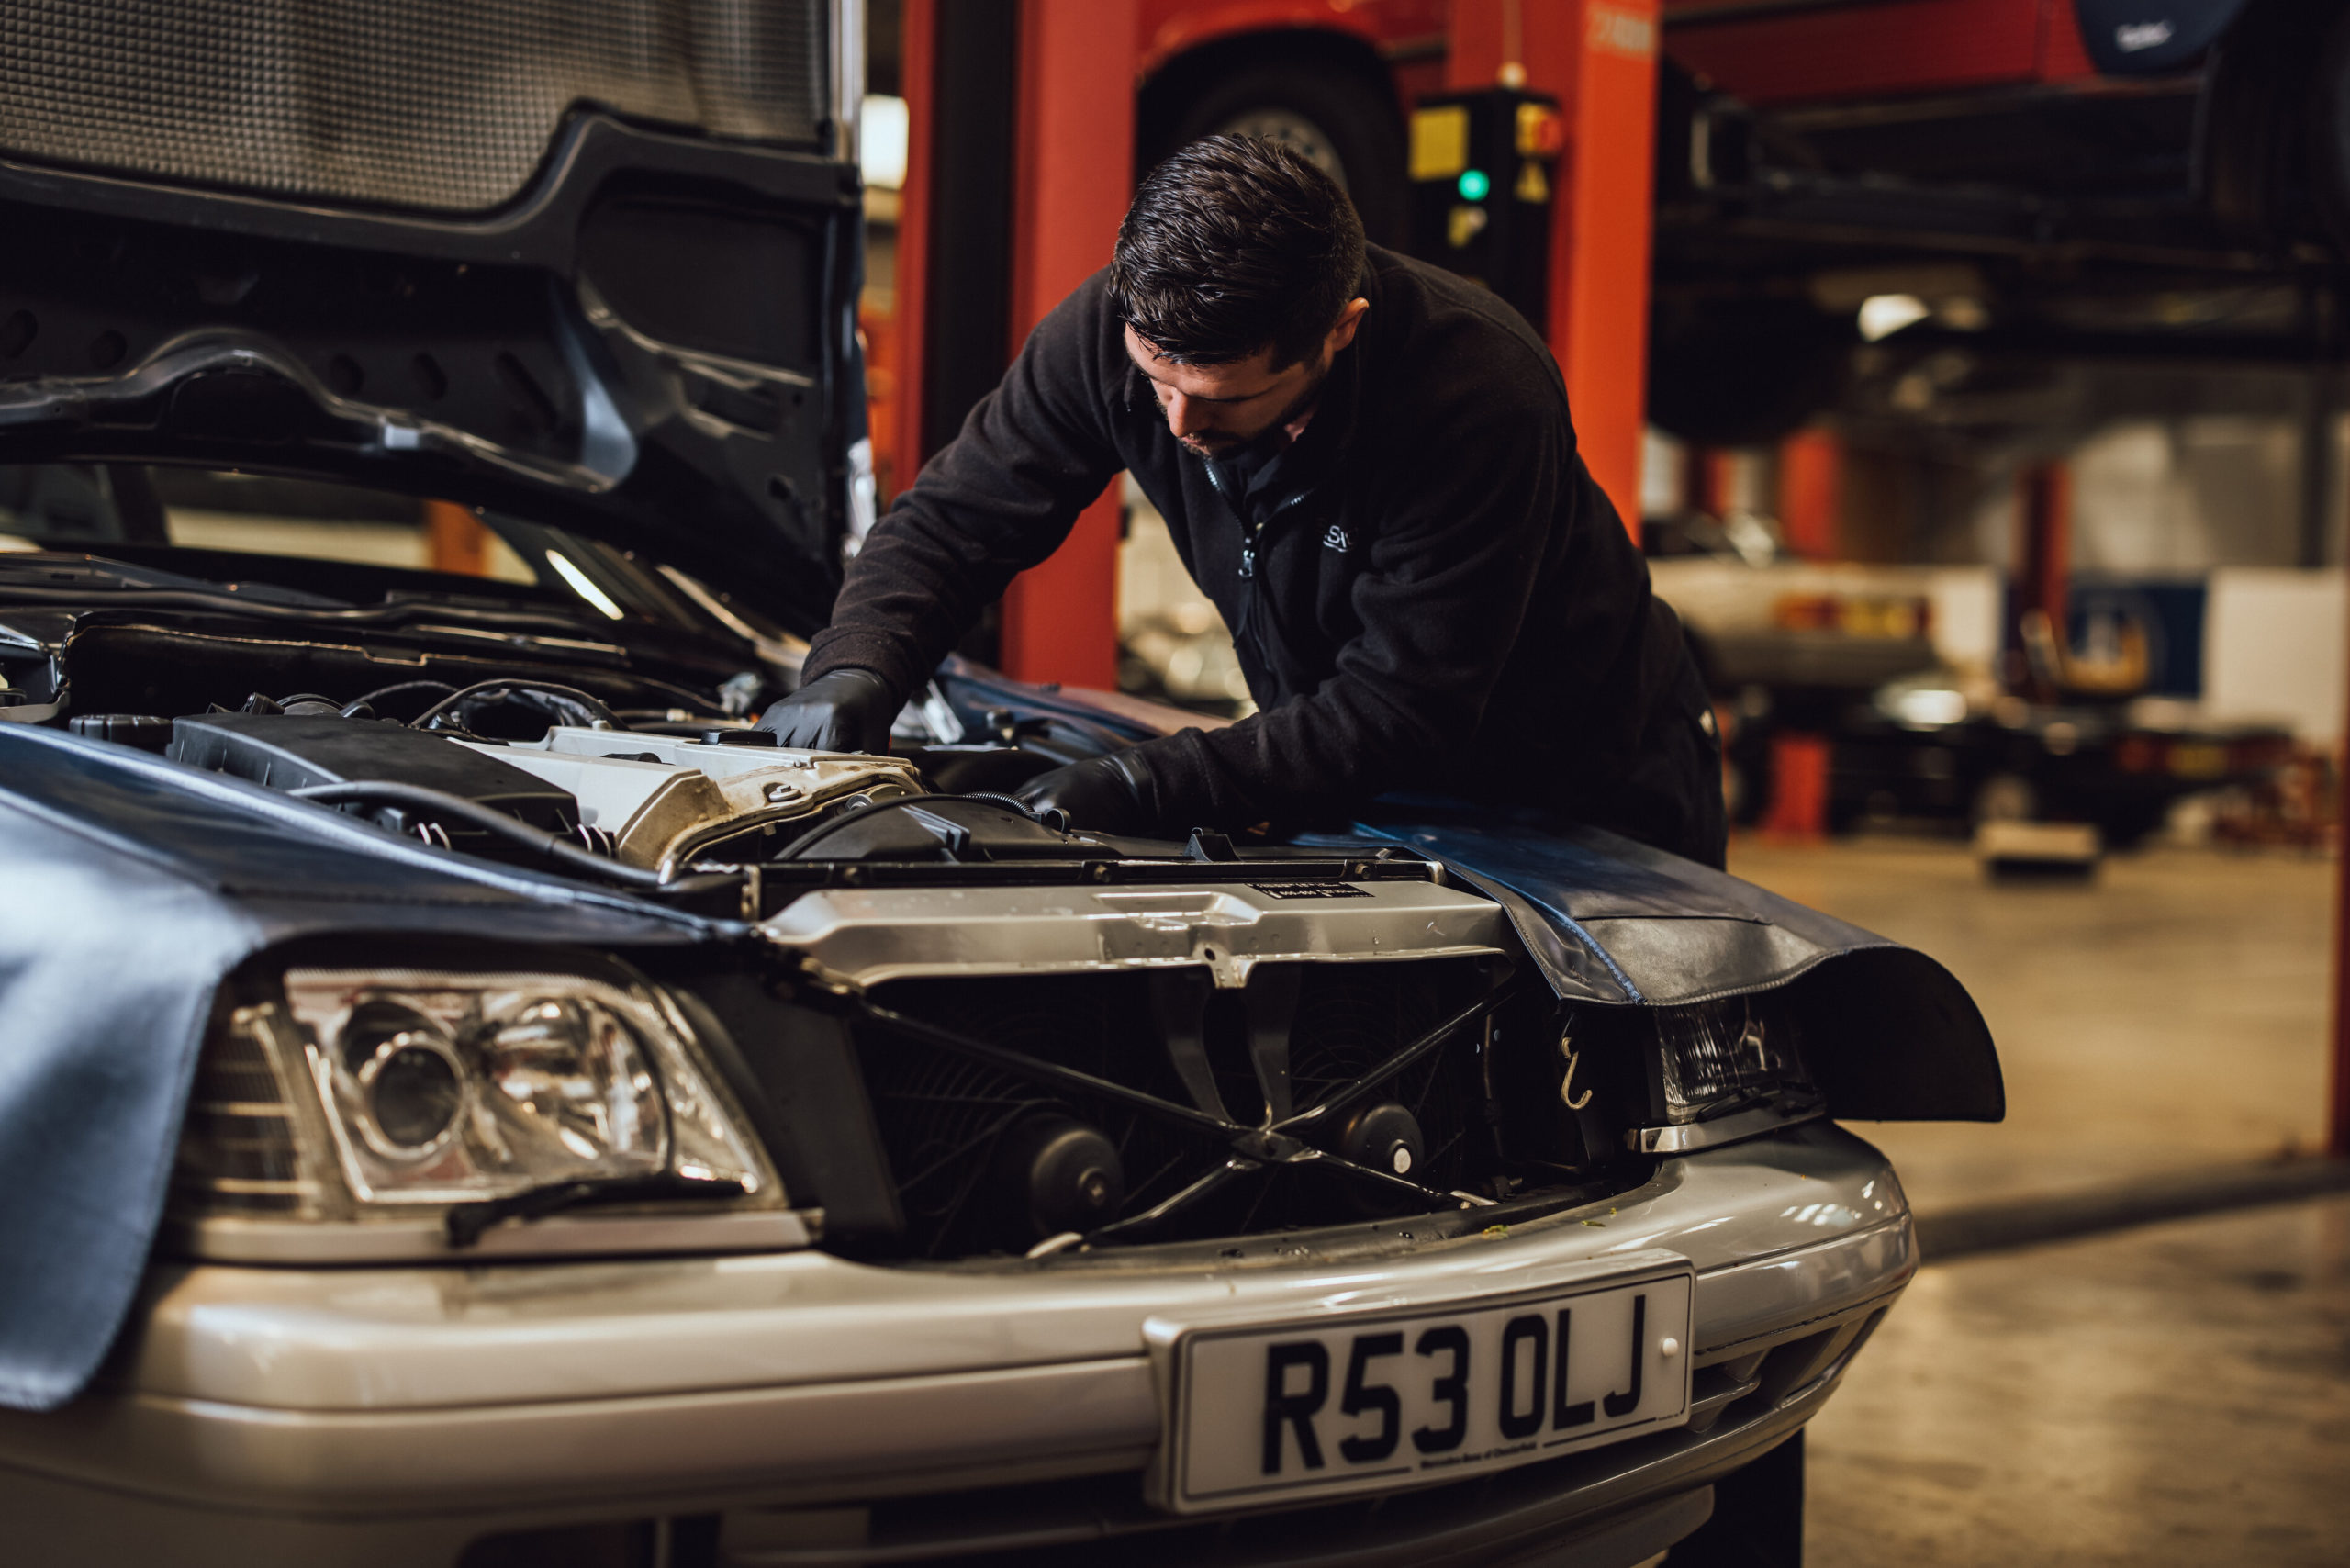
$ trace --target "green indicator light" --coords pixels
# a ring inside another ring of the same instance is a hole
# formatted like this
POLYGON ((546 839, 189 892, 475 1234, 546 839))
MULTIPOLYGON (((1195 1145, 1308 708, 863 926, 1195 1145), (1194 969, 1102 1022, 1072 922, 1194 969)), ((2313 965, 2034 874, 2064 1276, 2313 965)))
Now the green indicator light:
POLYGON ((1464 171, 1459 177, 1457 186, 1460 196, 1465 200, 1472 202, 1483 201, 1491 190, 1491 178, 1482 170, 1472 168, 1464 171))

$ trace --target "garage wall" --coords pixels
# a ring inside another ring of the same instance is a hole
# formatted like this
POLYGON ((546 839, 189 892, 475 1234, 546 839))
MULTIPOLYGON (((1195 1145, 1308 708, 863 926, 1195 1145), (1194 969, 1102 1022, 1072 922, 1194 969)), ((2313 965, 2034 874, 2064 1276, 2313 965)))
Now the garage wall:
POLYGON ((2297 563, 2300 546, 2300 431, 2288 420, 2256 416, 2203 415, 2162 423, 2132 422, 2116 426, 2086 442, 2073 458, 2075 568, 2127 575, 2185 574, 2229 565, 2290 566, 2297 563))
POLYGON ((2205 631, 2205 704, 2216 718, 2288 721, 2302 739, 2320 745, 2338 745, 2343 738, 2350 647, 2345 645, 2345 622, 2350 619, 2350 584, 2341 571, 2223 567, 2210 574, 2205 631))

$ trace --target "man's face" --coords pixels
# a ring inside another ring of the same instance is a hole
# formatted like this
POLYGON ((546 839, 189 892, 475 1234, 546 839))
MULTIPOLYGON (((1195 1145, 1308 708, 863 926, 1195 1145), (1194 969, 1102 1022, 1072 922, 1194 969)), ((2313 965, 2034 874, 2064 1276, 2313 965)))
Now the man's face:
POLYGON ((1270 368, 1274 351, 1269 346, 1245 360, 1214 365, 1181 364, 1166 359, 1129 324, 1124 331, 1128 354, 1150 383, 1171 433, 1189 449, 1203 456, 1222 456, 1239 450, 1274 428, 1292 422, 1313 407, 1328 375, 1333 354, 1351 342, 1367 303, 1353 301, 1317 353, 1277 371, 1270 368))

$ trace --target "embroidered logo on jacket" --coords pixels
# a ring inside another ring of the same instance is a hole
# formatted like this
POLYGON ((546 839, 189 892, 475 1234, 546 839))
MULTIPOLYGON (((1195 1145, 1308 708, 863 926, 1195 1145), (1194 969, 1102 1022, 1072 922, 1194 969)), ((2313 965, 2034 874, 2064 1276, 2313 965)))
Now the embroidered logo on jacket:
POLYGON ((1341 553, 1348 552, 1352 546, 1350 537, 1338 524, 1333 523, 1326 530, 1322 539, 1322 544, 1326 548, 1341 553))

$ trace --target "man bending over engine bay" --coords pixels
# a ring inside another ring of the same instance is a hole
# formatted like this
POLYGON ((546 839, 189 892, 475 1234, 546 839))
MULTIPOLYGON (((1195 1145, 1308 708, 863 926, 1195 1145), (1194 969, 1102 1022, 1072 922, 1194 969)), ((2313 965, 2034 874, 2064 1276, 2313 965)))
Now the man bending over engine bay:
POLYGON ((1156 835, 1329 819, 1387 791, 1546 810, 1719 866, 1725 827, 1711 710, 1676 617, 1651 591, 1644 561, 1579 456, 1561 373, 1539 336, 1490 290, 1433 266, 1368 245, 1347 196, 1301 155, 1259 140, 1218 136, 1187 146, 1147 175, 1122 225, 1111 265, 1081 285, 1033 331, 1014 364, 869 535, 807 661, 805 685, 760 721, 790 746, 880 751, 901 703, 1015 574, 1047 558, 1119 469, 1128 470, 1165 519, 1181 560, 1229 624, 1259 713, 1222 730, 1187 730, 1039 776, 1021 797, 1096 832, 1156 835))

